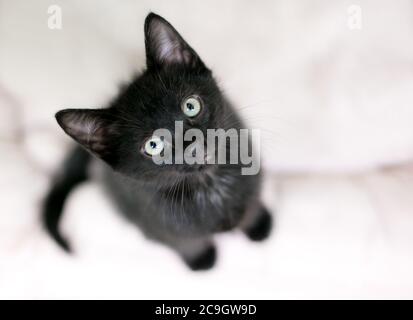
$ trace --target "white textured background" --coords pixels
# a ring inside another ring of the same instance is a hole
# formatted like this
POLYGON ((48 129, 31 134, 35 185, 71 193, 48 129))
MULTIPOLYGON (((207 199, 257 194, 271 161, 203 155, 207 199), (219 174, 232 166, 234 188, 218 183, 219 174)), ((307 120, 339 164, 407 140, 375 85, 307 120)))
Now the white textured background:
POLYGON ((367 298, 413 298, 413 52, 413 3, 409 1, 362 0, 358 1, 299 0, 269 1, 117 1, 113 0, 25 1, 0 0, 0 298, 367 298), (228 95, 239 108, 252 127, 262 129, 263 157, 267 173, 264 199, 277 214, 277 229, 266 244, 252 244, 237 233, 218 237, 220 253, 218 265, 213 271, 201 275, 188 272, 178 258, 166 248, 144 240, 136 229, 123 221, 107 201, 97 185, 89 183, 76 190, 68 202, 63 228, 75 246, 77 256, 69 257, 60 252, 40 228, 38 208, 50 178, 70 143, 55 123, 53 114, 61 108, 103 106, 117 91, 118 86, 144 67, 143 20, 150 10, 162 15, 174 25, 214 71, 228 95), (63 9, 63 30, 47 29, 47 7, 58 3, 63 9), (360 5, 363 11, 363 30, 350 30, 347 26, 347 9, 352 4, 360 5))

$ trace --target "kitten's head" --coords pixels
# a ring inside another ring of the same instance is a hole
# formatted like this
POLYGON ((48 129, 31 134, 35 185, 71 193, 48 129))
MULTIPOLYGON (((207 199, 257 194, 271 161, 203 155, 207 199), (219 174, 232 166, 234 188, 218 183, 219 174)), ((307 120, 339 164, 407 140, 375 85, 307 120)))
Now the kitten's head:
POLYGON ((197 54, 168 22, 158 15, 150 13, 145 22, 145 38, 147 69, 124 90, 111 104, 108 109, 68 109, 58 112, 56 116, 58 122, 65 132, 90 152, 103 160, 115 170, 134 178, 153 179, 184 173, 201 174, 205 166, 184 164, 159 165, 154 163, 152 157, 158 152, 162 142, 153 139, 153 132, 161 128, 168 129, 173 135, 175 130, 175 121, 182 121, 184 131, 193 128, 199 128, 205 135, 207 129, 224 128, 224 118, 229 120, 231 110, 225 101, 210 71, 197 54))

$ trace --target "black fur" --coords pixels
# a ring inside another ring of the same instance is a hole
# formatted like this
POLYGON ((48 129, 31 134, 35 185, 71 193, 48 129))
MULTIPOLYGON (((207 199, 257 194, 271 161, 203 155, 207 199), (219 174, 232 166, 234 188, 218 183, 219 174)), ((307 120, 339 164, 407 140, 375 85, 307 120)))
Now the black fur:
POLYGON ((211 268, 214 266, 216 259, 216 255, 217 255, 215 246, 211 245, 202 251, 194 258, 186 261, 187 265, 193 270, 195 271, 206 270, 211 268))
POLYGON ((266 239, 269 235, 271 231, 272 227, 272 218, 270 214, 267 209, 263 207, 258 215, 256 219, 250 227, 246 229, 246 233, 249 238, 250 239, 254 241, 261 241, 266 239))
MULTIPOLYGON (((249 209, 259 202, 260 186, 260 175, 250 176, 241 175, 241 164, 231 165, 207 165, 201 169, 195 165, 157 165, 141 151, 145 141, 157 128, 167 128, 173 133, 176 119, 184 122, 184 129, 199 128, 205 133, 208 128, 241 129, 243 124, 218 87, 210 71, 195 52, 168 22, 154 14, 149 14, 145 22, 145 38, 147 61, 147 70, 133 81, 106 109, 92 110, 67 109, 56 113, 57 121, 64 131, 94 156, 101 159, 103 183, 122 213, 142 230, 147 237, 161 242, 176 250, 193 270, 209 269, 214 263, 216 254, 212 239, 214 233, 239 227, 247 214, 259 214, 249 209), (183 99, 194 94, 202 98, 203 106, 201 113, 194 119, 188 119, 183 113, 180 106, 183 99)), ((64 200, 71 189, 85 178, 85 169, 90 159, 77 150, 71 157, 76 161, 65 166, 63 178, 54 185, 46 201, 45 212, 46 226, 57 242, 65 248, 70 248, 57 231, 64 200)))
POLYGON ((64 250, 70 252, 71 250, 69 245, 65 238, 61 236, 58 228, 58 224, 63 211, 64 202, 72 189, 87 179, 87 169, 90 159, 90 155, 83 149, 77 146, 69 155, 65 161, 61 174, 53 181, 53 185, 46 198, 44 204, 44 224, 49 233, 64 250))

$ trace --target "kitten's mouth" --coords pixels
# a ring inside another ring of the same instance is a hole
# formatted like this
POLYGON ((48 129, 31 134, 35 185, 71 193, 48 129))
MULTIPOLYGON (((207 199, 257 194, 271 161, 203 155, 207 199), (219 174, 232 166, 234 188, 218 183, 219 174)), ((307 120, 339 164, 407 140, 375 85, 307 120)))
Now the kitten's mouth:
POLYGON ((192 174, 190 175, 197 174, 204 174, 212 172, 216 166, 208 164, 196 164, 192 165, 186 166, 185 167, 181 172, 185 174, 192 174))
POLYGON ((200 164, 202 165, 197 165, 194 170, 200 172, 201 172, 208 170, 212 170, 212 166, 204 165, 206 164, 200 164))

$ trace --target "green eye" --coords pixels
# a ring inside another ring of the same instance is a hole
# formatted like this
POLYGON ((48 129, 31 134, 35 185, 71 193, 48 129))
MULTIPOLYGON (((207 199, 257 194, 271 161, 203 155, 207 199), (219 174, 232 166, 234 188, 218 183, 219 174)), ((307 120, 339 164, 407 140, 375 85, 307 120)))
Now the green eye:
POLYGON ((200 113, 201 109, 201 102, 199 98, 195 96, 188 97, 190 98, 185 99, 182 105, 182 110, 186 116, 190 117, 194 117, 198 115, 200 113))
POLYGON ((159 137, 155 136, 153 136, 145 142, 144 149, 145 153, 150 156, 154 156, 158 155, 163 151, 164 147, 164 143, 159 137))

